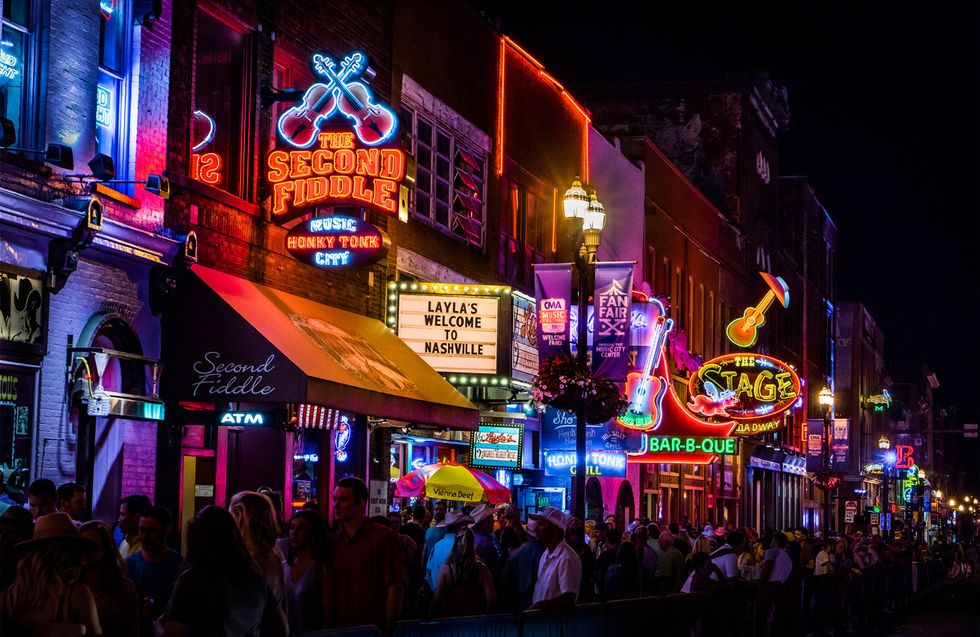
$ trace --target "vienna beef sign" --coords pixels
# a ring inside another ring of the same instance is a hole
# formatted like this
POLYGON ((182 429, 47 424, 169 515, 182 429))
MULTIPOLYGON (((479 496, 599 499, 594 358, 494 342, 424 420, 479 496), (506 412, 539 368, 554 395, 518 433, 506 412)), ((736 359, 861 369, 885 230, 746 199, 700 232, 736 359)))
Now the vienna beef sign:
POLYGON ((285 147, 271 151, 266 159, 266 178, 272 189, 271 204, 273 218, 283 217, 292 210, 330 204, 362 206, 388 214, 397 214, 400 185, 406 174, 406 157, 397 139, 398 120, 389 106, 374 99, 364 74, 368 60, 361 52, 352 52, 338 63, 328 54, 315 54, 310 62, 317 81, 308 87, 300 101, 282 113, 277 123, 278 137, 285 147))

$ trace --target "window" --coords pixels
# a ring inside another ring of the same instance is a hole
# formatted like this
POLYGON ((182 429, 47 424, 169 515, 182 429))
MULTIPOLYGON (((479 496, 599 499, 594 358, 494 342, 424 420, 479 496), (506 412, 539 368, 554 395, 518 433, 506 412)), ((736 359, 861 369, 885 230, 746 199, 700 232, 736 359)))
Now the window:
POLYGON ((129 104, 128 95, 131 41, 129 10, 132 3, 125 1, 117 3, 101 2, 100 7, 100 23, 99 76, 96 97, 96 137, 97 151, 113 159, 117 179, 127 179, 128 149, 127 143, 129 104))
POLYGON ((698 289, 697 306, 696 310, 697 314, 696 322, 698 350, 701 354, 706 354, 708 350, 707 344, 705 338, 705 322, 706 318, 705 309, 705 292, 703 284, 698 284, 698 289))
POLYGON ((509 181, 511 224, 504 230, 518 241, 537 252, 543 254, 548 230, 545 214, 538 214, 537 199, 525 186, 514 181, 509 181))
POLYGON ((687 313, 686 323, 685 327, 688 332, 688 343, 691 350, 696 346, 695 341, 696 334, 695 333, 695 308, 694 285, 693 276, 689 275, 687 291, 685 302, 687 313))
POLYGON ((198 11, 194 77, 194 109, 191 130, 191 177, 244 198, 246 185, 240 171, 243 143, 243 120, 247 106, 243 101, 244 57, 244 35, 204 11, 198 11))
POLYGON ((647 271, 645 274, 644 279, 650 284, 651 290, 651 294, 655 294, 658 292, 656 279, 657 269, 657 255, 655 247, 648 245, 647 271))
POLYGON ((16 146, 29 147, 34 146, 34 106, 38 97, 34 89, 36 66, 36 35, 39 18, 39 8, 34 0, 3 0, 2 28, 0 32, 0 116, 12 120, 16 136, 16 146))
POLYGON ((475 247, 483 247, 485 239, 485 205, 486 155, 471 147, 462 136, 455 134, 427 114, 403 105, 400 116, 401 124, 411 144, 417 165, 413 212, 416 217, 424 219, 475 247))

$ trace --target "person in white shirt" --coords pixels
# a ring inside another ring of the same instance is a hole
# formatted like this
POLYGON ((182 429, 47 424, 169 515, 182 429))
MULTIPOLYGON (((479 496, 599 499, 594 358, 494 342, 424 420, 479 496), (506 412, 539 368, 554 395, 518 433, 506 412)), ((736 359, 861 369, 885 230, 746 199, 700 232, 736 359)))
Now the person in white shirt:
POLYGON ((738 563, 739 558, 744 548, 745 535, 740 531, 734 530, 727 534, 726 542, 713 552, 710 555, 711 560, 728 579, 734 579, 739 577, 740 573, 738 563))
POLYGON ((824 541, 823 548, 817 555, 815 559, 815 564, 814 575, 825 575, 834 573, 833 555, 835 548, 835 542, 829 538, 824 541))
POLYGON ((546 549, 539 560, 537 579, 534 590, 532 608, 549 608, 575 605, 582 581, 582 566, 580 558, 564 539, 567 522, 563 513, 554 507, 545 507, 538 513, 532 514, 528 517, 538 522, 538 538, 544 542, 546 549))
POLYGON ((774 536, 770 547, 766 552, 764 556, 764 563, 760 577, 760 581, 765 582, 773 582, 782 583, 788 580, 792 573, 793 567, 792 561, 785 549, 788 542, 787 536, 783 533, 777 532, 774 536))

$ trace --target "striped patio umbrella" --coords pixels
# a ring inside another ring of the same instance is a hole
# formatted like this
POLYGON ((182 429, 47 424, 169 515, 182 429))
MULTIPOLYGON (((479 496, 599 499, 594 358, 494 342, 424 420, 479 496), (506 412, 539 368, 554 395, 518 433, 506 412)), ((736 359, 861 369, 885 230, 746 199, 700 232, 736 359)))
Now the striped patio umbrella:
POLYGON ((469 502, 487 502, 491 504, 509 503, 511 499, 510 490, 486 474, 479 470, 459 465, 443 463, 433 463, 411 472, 396 482, 395 497, 426 497, 469 502))

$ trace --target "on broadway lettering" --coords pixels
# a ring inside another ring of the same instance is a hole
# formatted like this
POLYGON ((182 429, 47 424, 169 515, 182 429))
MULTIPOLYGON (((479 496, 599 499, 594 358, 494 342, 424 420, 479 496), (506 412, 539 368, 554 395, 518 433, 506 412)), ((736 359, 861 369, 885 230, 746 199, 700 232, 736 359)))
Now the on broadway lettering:
POLYGON ((221 362, 221 353, 214 351, 210 351, 192 365, 194 372, 198 374, 197 379, 191 383, 194 397, 200 394, 215 395, 254 396, 265 396, 274 392, 277 387, 263 382, 264 375, 272 372, 275 368, 273 364, 276 355, 269 355, 265 362, 257 365, 232 362, 221 362))

